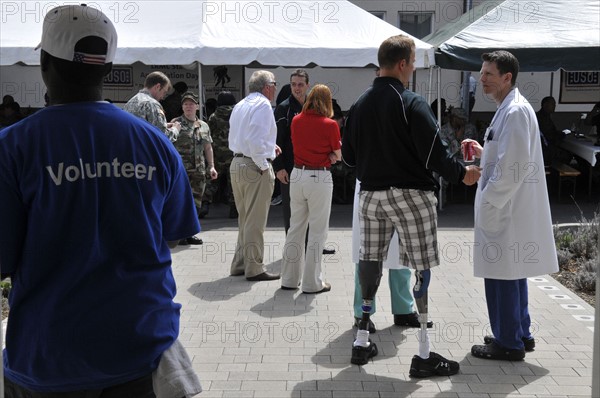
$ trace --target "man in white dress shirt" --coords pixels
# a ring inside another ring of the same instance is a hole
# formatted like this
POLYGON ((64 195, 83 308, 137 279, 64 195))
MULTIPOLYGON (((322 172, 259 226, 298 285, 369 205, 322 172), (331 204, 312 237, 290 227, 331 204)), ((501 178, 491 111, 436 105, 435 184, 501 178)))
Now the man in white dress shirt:
POLYGON ((280 275, 267 272, 263 261, 264 245, 264 231, 266 226, 275 177, 271 162, 281 152, 276 144, 277 129, 271 104, 275 96, 276 84, 273 73, 266 71, 255 71, 249 81, 249 94, 235 106, 230 117, 229 148, 235 154, 230 167, 232 188, 238 214, 239 233, 235 252, 230 271, 231 276, 245 275, 248 281, 279 280, 280 275))

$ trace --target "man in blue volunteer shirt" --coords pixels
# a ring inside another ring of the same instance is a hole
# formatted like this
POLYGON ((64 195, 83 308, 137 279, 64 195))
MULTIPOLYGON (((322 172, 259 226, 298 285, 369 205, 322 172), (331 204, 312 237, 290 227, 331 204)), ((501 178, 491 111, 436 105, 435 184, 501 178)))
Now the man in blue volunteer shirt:
MULTIPOLYGON (((42 76, 47 86, 51 105, 0 133, 0 258, 3 276, 11 276, 12 284, 4 361, 6 395, 16 397, 68 397, 93 396, 154 397, 161 385, 160 379, 165 361, 174 356, 189 364, 189 359, 178 341, 180 305, 172 302, 176 292, 169 247, 174 247, 180 239, 196 234, 200 229, 188 180, 179 155, 163 133, 146 122, 102 100, 102 79, 111 69, 116 50, 117 34, 111 21, 99 11, 86 6, 68 5, 52 9, 44 19, 40 58, 42 76)), ((183 392, 176 396, 192 395, 200 391, 195 374, 196 390, 183 392)))

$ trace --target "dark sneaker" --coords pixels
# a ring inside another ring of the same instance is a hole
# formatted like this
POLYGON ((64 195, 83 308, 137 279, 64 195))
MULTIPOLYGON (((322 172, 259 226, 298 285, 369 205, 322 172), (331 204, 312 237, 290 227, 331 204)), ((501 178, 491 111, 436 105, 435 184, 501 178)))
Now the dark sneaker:
MULTIPOLYGON (((534 351, 535 347, 535 339, 533 338, 530 339, 522 338, 522 340, 524 344, 524 348, 526 352, 530 352, 534 351)), ((484 336, 484 344, 489 344, 495 340, 493 336, 487 335, 489 336, 484 336)))
POLYGON ((458 373, 460 367, 458 362, 449 360, 434 352, 430 352, 429 359, 423 359, 417 355, 413 356, 409 373, 409 376, 423 378, 421 377, 442 376, 450 376, 458 373))
MULTIPOLYGON (((408 314, 394 314, 394 324, 398 326, 414 327, 417 328, 421 326, 418 318, 418 314, 415 312, 408 314)), ((433 322, 428 320, 427 324, 427 328, 433 328, 433 322)))
MULTIPOLYGON (((371 320, 369 320, 367 330, 368 330, 370 334, 376 333, 376 328, 374 324, 371 320)), ((361 320, 360 318, 356 318, 355 316, 354 327, 359 328, 359 324, 361 320)))
POLYGON ((203 243, 202 239, 199 238, 195 236, 191 236, 186 239, 188 245, 202 245, 203 243))
POLYGON ((363 365, 367 364, 370 358, 375 357, 378 353, 377 347, 374 343, 369 340, 370 345, 367 347, 357 346, 353 346, 352 351, 351 363, 358 365, 363 365))
POLYGON ((498 360, 517 361, 522 361, 525 357, 525 350, 510 349, 500 346, 495 340, 485 345, 476 345, 472 346, 471 350, 471 354, 476 357, 484 359, 498 360))
POLYGON ((271 206, 277 206, 282 204, 282 199, 281 195, 277 195, 279 196, 274 197, 271 202, 271 206))

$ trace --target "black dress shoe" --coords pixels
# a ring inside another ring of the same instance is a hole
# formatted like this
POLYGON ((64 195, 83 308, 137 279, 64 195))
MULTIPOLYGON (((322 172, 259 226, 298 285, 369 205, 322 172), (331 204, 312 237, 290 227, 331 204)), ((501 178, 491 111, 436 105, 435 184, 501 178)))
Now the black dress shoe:
POLYGON ((272 274, 267 272, 263 272, 263 273, 256 275, 252 277, 245 278, 249 281, 263 281, 276 280, 280 279, 280 274, 272 274))
MULTIPOLYGON (((376 328, 373 322, 369 319, 369 320, 367 328, 370 334, 376 333, 376 328)), ((359 328, 359 324, 361 320, 360 318, 356 318, 355 316, 354 327, 359 328)))
POLYGON ((324 282, 324 285, 322 289, 318 291, 314 292, 308 292, 304 291, 301 293, 308 294, 318 294, 326 292, 329 292, 331 289, 331 285, 328 283, 324 282))
MULTIPOLYGON (((421 327, 421 325, 418 318, 418 314, 415 312, 408 314, 394 314, 394 324, 398 326, 414 327, 416 328, 421 327)), ((427 321, 427 328, 432 328, 433 324, 433 321, 427 321)))
POLYGON ((336 250, 334 249, 329 249, 325 248, 324 250, 323 248, 322 254, 325 255, 332 255, 336 253, 336 250))
POLYGON ((293 287, 283 286, 282 284, 281 289, 283 290, 287 290, 291 291, 294 290, 298 290, 298 287, 293 287))
POLYGON ((190 237, 189 236, 186 240, 188 245, 201 245, 203 244, 203 240, 194 236, 190 237))
POLYGON ((187 238, 183 239, 181 239, 178 244, 181 245, 189 245, 188 241, 187 243, 187 238))
MULTIPOLYGON (((535 346, 535 342, 534 338, 529 339, 523 338, 522 339, 522 340, 524 344, 524 349, 526 352, 530 352, 534 351, 535 346)), ((494 337, 490 335, 486 336, 484 336, 484 344, 489 344, 495 341, 494 337)))

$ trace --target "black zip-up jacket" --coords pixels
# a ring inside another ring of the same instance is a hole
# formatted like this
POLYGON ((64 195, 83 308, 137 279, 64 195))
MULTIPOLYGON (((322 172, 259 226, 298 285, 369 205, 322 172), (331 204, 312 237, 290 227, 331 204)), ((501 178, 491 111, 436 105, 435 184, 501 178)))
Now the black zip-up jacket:
POLYGON ((286 169, 288 175, 291 174, 294 164, 294 159, 292 142, 291 137, 291 124, 294 117, 302 111, 302 106, 292 94, 289 98, 281 102, 276 108, 274 112, 274 115, 277 127, 277 136, 276 143, 281 149, 281 155, 276 158, 273 162, 273 166, 275 173, 282 169, 286 169))
POLYGON ((342 147, 343 162, 352 167, 356 167, 356 175, 361 184, 361 189, 370 191, 383 190, 393 187, 409 189, 434 190, 438 189, 438 184, 432 174, 434 170, 450 182, 457 183, 463 180, 466 171, 465 167, 448 153, 446 144, 441 140, 435 117, 430 107, 422 97, 406 89, 399 80, 391 77, 379 77, 374 80, 373 86, 360 96, 348 113, 342 147))

